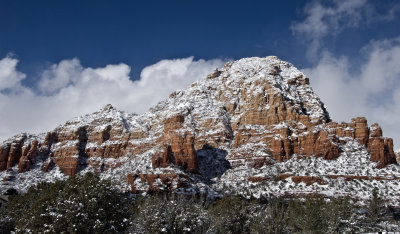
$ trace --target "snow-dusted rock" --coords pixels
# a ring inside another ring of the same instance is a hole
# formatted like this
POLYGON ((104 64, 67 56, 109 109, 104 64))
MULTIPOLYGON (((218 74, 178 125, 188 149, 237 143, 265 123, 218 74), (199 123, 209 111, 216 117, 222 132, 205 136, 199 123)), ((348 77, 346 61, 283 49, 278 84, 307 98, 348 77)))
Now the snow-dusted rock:
MULTIPOLYGON (((99 173, 104 177, 111 177, 124 190, 140 191, 166 189, 189 193, 206 191, 210 194, 230 192, 260 196, 267 194, 306 193, 316 192, 328 195, 351 194, 355 186, 369 190, 378 185, 371 181, 384 181, 387 195, 399 196, 398 181, 400 177, 399 167, 391 164, 396 162, 391 139, 382 137, 382 130, 376 123, 368 127, 367 120, 360 117, 352 119, 350 123, 336 123, 331 120, 325 106, 309 85, 309 79, 291 64, 280 60, 275 55, 263 58, 246 58, 228 63, 220 70, 216 70, 187 89, 173 92, 168 99, 160 102, 143 115, 130 114, 117 110, 109 104, 97 112, 75 118, 47 133, 36 136, 24 134, 8 139, 0 147, 0 176, 3 180, 0 191, 12 187, 27 189, 26 184, 48 179, 45 175, 59 171, 69 175, 92 170, 99 173), (15 172, 18 165, 20 173, 15 172)), ((365 197, 366 191, 358 191, 354 196, 365 197)), ((66 178, 57 174, 57 178, 66 178)))

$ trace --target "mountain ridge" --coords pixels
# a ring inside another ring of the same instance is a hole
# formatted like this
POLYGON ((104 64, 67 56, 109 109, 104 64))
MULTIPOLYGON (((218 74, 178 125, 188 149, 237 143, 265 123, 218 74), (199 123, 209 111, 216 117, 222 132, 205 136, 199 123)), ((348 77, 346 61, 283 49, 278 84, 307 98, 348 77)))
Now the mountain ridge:
POLYGON ((173 92, 168 99, 160 102, 141 115, 118 111, 109 104, 99 111, 75 118, 47 133, 35 136, 26 134, 6 140, 0 148, 0 175, 5 189, 18 185, 20 178, 32 172, 31 168, 42 171, 37 173, 54 173, 57 178, 65 178, 63 174, 72 175, 91 170, 115 179, 122 189, 137 193, 166 189, 184 193, 203 192, 219 194, 237 189, 239 194, 253 186, 257 187, 268 185, 269 189, 263 187, 252 194, 309 193, 315 191, 331 195, 335 186, 347 181, 349 189, 361 181, 368 190, 366 180, 387 181, 393 189, 386 191, 390 195, 398 187, 397 182, 400 172, 396 164, 392 139, 382 137, 382 131, 377 123, 369 127, 365 118, 355 118, 349 123, 337 123, 331 120, 324 104, 313 91, 306 76, 292 65, 273 56, 262 58, 246 58, 227 63, 221 70, 217 70, 187 89, 173 92), (366 168, 346 169, 337 168, 342 162, 355 167, 362 165, 366 168), (288 167, 303 167, 306 161, 315 167, 292 170, 288 167), (276 191, 271 184, 275 183, 286 188, 276 191))

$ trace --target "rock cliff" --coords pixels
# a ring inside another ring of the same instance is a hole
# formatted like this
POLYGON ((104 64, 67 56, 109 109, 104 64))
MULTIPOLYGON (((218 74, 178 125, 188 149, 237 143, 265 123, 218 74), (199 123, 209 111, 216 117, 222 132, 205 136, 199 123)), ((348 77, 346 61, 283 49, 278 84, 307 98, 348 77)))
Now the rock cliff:
MULTIPOLYGON (((232 175, 240 177, 231 180, 258 183, 267 179, 265 170, 272 169, 300 160, 322 160, 335 163, 351 155, 359 155, 359 161, 367 164, 374 173, 396 163, 392 139, 383 137, 381 127, 376 123, 369 126, 366 119, 362 117, 353 118, 349 123, 338 123, 331 120, 326 107, 310 87, 309 79, 291 64, 272 56, 264 58, 247 58, 228 63, 221 69, 214 72, 185 90, 173 92, 168 99, 159 103, 144 114, 139 115, 122 112, 109 105, 97 112, 76 118, 43 135, 37 136, 22 134, 3 142, 0 147, 0 171, 5 171, 2 178, 9 176, 15 166, 20 174, 29 173, 32 166, 41 168, 41 173, 48 173, 53 170, 59 170, 67 175, 73 175, 81 171, 92 170, 106 175, 118 173, 133 192, 162 189, 202 189, 212 183, 220 183, 219 179, 232 175), (368 163, 363 159, 368 156, 368 163)), ((283 178, 276 174, 278 181, 292 179, 296 185, 304 181, 308 185, 315 183, 325 186, 328 182, 321 178, 324 174, 307 177, 303 175, 293 175, 283 178)), ((4 184, 11 186, 19 182, 15 180, 14 184, 8 180, 4 184)), ((18 178, 18 173, 14 172, 14 177, 18 178)))

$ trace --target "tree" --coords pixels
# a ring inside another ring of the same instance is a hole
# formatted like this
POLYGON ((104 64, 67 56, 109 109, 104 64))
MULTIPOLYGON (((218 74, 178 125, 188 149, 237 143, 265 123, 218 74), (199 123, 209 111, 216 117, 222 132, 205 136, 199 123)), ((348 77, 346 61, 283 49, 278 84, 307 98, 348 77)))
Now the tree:
POLYGON ((330 199, 330 201, 326 203, 326 209, 327 229, 327 233, 342 233, 352 231, 352 227, 349 225, 354 209, 353 205, 350 202, 350 198, 346 197, 340 198, 334 198, 330 199))
POLYGON ((91 233, 120 232, 125 230, 128 225, 129 212, 125 203, 129 203, 129 197, 114 189, 110 180, 101 180, 96 174, 88 173, 83 176, 73 176, 65 181, 58 181, 54 183, 42 183, 29 189, 27 193, 22 195, 18 195, 11 199, 8 210, 15 223, 17 233, 30 231, 35 233, 40 232, 44 232, 61 233, 65 232, 72 233, 91 233))
POLYGON ((1 208, 0 206, 0 234, 7 234, 14 230, 14 224, 11 218, 8 214, 6 208, 7 208, 6 206, 2 206, 1 208))
POLYGON ((210 217, 213 222, 212 225, 212 229, 218 233, 249 233, 249 214, 252 214, 251 209, 253 204, 250 204, 238 196, 225 196, 220 200, 210 206, 209 210, 210 217))
POLYGON ((378 189, 374 188, 372 192, 371 197, 368 204, 366 208, 366 224, 369 225, 375 225, 381 221, 384 216, 386 212, 386 208, 383 199, 379 197, 378 193, 378 189))
POLYGON ((205 233, 209 226, 209 219, 206 211, 200 204, 200 200, 196 200, 195 198, 190 199, 184 195, 180 196, 174 194, 160 193, 153 195, 148 194, 144 197, 139 198, 137 202, 134 214, 134 220, 135 224, 133 228, 132 232, 137 232, 142 231, 146 233, 205 233))
POLYGON ((283 233, 287 232, 287 223, 286 206, 287 206, 282 198, 278 198, 270 202, 264 207, 263 207, 261 211, 257 213, 257 217, 252 221, 251 230, 252 233, 275 233, 273 234, 283 233))
POLYGON ((326 209, 325 204, 323 198, 307 198, 304 203, 299 200, 295 200, 289 203, 288 212, 289 224, 294 232, 311 233, 325 233, 326 228, 327 224, 325 216, 326 209))

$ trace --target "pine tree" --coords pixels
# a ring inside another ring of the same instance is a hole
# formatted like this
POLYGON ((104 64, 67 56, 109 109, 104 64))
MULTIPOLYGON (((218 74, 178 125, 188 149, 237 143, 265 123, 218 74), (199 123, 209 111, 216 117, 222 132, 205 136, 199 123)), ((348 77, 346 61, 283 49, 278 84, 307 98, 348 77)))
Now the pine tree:
POLYGON ((161 193, 140 197, 136 205, 134 219, 135 224, 131 231, 134 232, 140 232, 140 230, 146 233, 205 233, 209 226, 209 219, 207 214, 203 207, 200 205, 200 201, 194 197, 190 199, 185 196, 179 196, 165 192, 161 192, 161 193))
POLYGON ((325 233, 327 228, 326 211, 325 201, 321 198, 307 198, 304 203, 298 200, 295 200, 290 203, 288 209, 288 220, 289 224, 294 232, 311 233, 325 233))
POLYGON ((260 205, 262 210, 258 212, 256 218, 252 221, 251 230, 252 233, 269 233, 274 234, 283 233, 287 232, 287 223, 286 204, 282 198, 279 198, 272 201, 268 204, 264 206, 260 205))
POLYGON ((24 233, 28 231, 35 233, 47 232, 56 233, 66 232, 71 233, 92 233, 119 232, 125 230, 128 224, 129 213, 126 207, 129 197, 113 189, 110 180, 101 180, 98 176, 88 172, 85 176, 73 176, 65 181, 58 181, 54 183, 42 183, 34 187, 30 188, 26 194, 15 196, 9 203, 8 210, 15 223, 17 233, 24 233))
POLYGON ((386 212, 386 208, 383 199, 379 197, 378 191, 379 190, 375 188, 372 192, 366 211, 366 220, 367 224, 370 224, 375 225, 381 221, 384 216, 386 212))
POLYGON ((352 231, 352 227, 349 225, 352 214, 354 210, 353 206, 350 202, 350 197, 339 198, 334 198, 330 199, 330 201, 326 203, 326 215, 328 228, 327 229, 327 233, 340 233, 352 231))
POLYGON ((249 220, 248 215, 252 213, 248 210, 251 206, 244 200, 240 197, 236 196, 225 196, 220 200, 210 206, 209 211, 210 217, 213 222, 213 230, 219 233, 247 233, 249 228, 248 221, 249 220))

